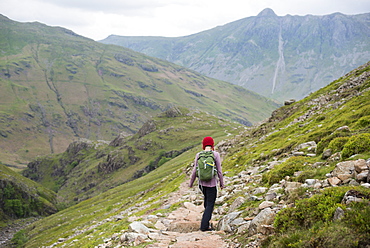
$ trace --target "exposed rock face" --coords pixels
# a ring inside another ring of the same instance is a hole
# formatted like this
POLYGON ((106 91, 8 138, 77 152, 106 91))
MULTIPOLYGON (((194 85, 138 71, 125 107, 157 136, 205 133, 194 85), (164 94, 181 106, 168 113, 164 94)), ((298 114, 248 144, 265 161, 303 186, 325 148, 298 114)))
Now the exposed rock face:
POLYGON ((174 107, 170 109, 166 111, 165 111, 163 115, 169 118, 178 117, 183 115, 183 114, 179 108, 175 107, 174 107))
POLYGON ((107 162, 103 162, 98 165, 98 171, 107 174, 117 170, 118 169, 125 166, 126 164, 124 155, 119 151, 112 151, 112 152, 108 154, 106 161, 107 162))
POLYGON ((126 133, 121 133, 108 145, 115 147, 121 146, 124 145, 125 140, 129 135, 126 133))
POLYGON ((74 156, 78 154, 81 150, 89 149, 94 147, 94 145, 92 142, 92 141, 85 139, 80 139, 77 141, 71 142, 66 151, 70 156, 74 156))
POLYGON ((22 175, 28 178, 37 182, 38 181, 42 178, 42 173, 39 173, 39 166, 42 162, 43 161, 38 159, 31 162, 27 165, 28 167, 28 169, 24 170, 22 173, 22 175))
POLYGON ((153 120, 149 120, 151 121, 146 122, 138 132, 139 137, 142 137, 156 130, 156 125, 154 121, 153 120))

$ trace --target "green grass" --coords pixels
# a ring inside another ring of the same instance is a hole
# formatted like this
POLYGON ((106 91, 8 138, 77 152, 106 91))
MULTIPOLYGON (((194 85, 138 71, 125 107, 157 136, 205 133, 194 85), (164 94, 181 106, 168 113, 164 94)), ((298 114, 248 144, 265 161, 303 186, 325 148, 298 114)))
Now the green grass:
POLYGON ((361 243, 365 243, 369 242, 368 233, 370 229, 368 224, 370 207, 368 207, 369 201, 368 199, 360 203, 352 203, 349 210, 345 211, 345 216, 341 219, 336 221, 332 221, 335 210, 339 207, 346 210, 347 206, 341 202, 345 193, 349 190, 356 190, 370 197, 370 190, 363 187, 335 187, 324 190, 320 193, 309 198, 296 201, 295 206, 283 209, 277 215, 274 225, 278 234, 270 238, 268 247, 315 247, 319 246, 332 247, 356 247, 361 243))
MULTIPOLYGON (((182 109, 183 114, 179 117, 169 118, 164 115, 152 118, 155 125, 154 131, 146 133, 142 130, 131 137, 126 138, 116 147, 104 145, 97 148, 89 147, 76 153, 64 153, 42 158, 40 170, 47 172, 43 182, 47 186, 55 189, 68 208, 32 224, 19 234, 20 243, 26 241, 25 247, 38 247, 42 245, 51 245, 61 238, 67 238, 77 235, 66 242, 66 246, 77 247, 94 247, 113 234, 127 228, 128 216, 170 211, 178 207, 181 201, 165 211, 160 203, 168 194, 177 190, 181 182, 188 179, 185 173, 194 158, 194 154, 201 149, 201 141, 204 136, 213 136, 217 142, 228 138, 227 133, 232 133, 233 143, 223 161, 223 167, 230 177, 244 170, 258 166, 265 166, 269 162, 287 160, 264 173, 261 182, 247 185, 250 189, 261 186, 268 186, 289 176, 292 181, 304 182, 307 178, 326 179, 325 175, 333 169, 336 164, 321 160, 321 153, 330 148, 342 153, 348 149, 348 156, 360 153, 350 159, 369 158, 369 152, 366 148, 369 128, 367 124, 370 116, 369 101, 369 79, 363 85, 336 92, 350 77, 369 70, 368 66, 332 83, 326 87, 304 99, 288 106, 278 109, 268 121, 261 125, 246 129, 217 117, 199 112, 193 105, 188 110, 182 109), (289 157, 296 145, 314 140, 318 145, 315 157, 289 157), (125 165, 112 172, 102 170, 104 162, 108 162, 111 157, 125 165), (323 97, 330 99, 317 111, 318 98, 323 97), (313 168, 314 162, 327 162, 324 166, 313 168), (143 176, 136 179, 133 177, 138 170, 142 171, 143 176), (123 219, 119 221, 111 220, 116 215, 124 215, 123 219), (144 170, 150 165, 158 168, 149 172, 144 170), (348 126, 347 131, 337 131, 342 126, 348 126), (177 156, 171 156, 171 152, 180 152, 177 156), (295 171, 301 171, 300 176, 294 176, 295 171), (89 183, 95 183, 94 187, 88 189, 89 183), (358 146, 366 149, 354 150, 358 146)), ((365 205, 353 205, 345 218, 338 222, 332 222, 331 218, 337 206, 346 209, 341 202, 344 193, 351 188, 368 195, 368 190, 362 187, 336 187, 320 191, 303 188, 282 198, 296 207, 285 207, 279 214, 274 225, 278 234, 271 237, 265 242, 265 247, 306 247, 331 246, 335 241, 343 239, 343 244, 349 246, 362 244, 367 242, 369 207, 365 205), (351 229, 356 234, 352 241, 345 237, 351 229)), ((179 67, 173 66, 164 74, 148 71, 132 74, 135 84, 121 92, 132 92, 140 88, 136 98, 107 94, 120 89, 119 83, 126 82, 115 78, 110 80, 110 73, 120 72, 110 66, 113 60, 106 59, 110 49, 100 55, 101 60, 97 68, 102 70, 103 76, 99 76, 104 85, 98 91, 95 87, 86 88, 90 95, 103 94, 105 98, 130 105, 136 100, 151 104, 141 91, 150 91, 154 99, 165 93, 160 91, 159 82, 167 81, 166 87, 172 87, 176 80, 183 82, 182 86, 187 89, 191 85, 212 96, 213 87, 207 86, 200 75, 184 72, 181 80, 175 70, 183 70, 179 67), (147 80, 147 74, 153 74, 156 79, 147 80)), ((153 114, 147 111, 150 107, 138 106, 126 111, 121 109, 120 117, 130 119, 138 110, 145 114, 136 117, 141 121, 153 114)), ((101 117, 111 125, 98 131, 113 133, 122 129, 114 126, 120 122, 111 116, 118 114, 114 111, 101 117)), ((243 216, 247 216, 255 211, 259 202, 247 201, 238 209, 244 211, 243 216)), ((65 84, 68 80, 55 69, 53 76, 63 78, 57 84, 65 84)), ((89 98, 89 103, 84 106, 88 109, 98 108, 99 104, 89 98)), ((12 116, 11 111, 1 110, 3 120, 8 121, 12 116)), ((42 116, 42 108, 34 103, 35 114, 42 116)), ((243 191, 227 200, 229 204, 238 196, 247 193, 243 191)), ((79 104, 75 103, 68 109, 77 112, 79 104)), ((158 68, 169 66, 166 62, 159 61, 158 68)), ((179 99, 185 99, 182 91, 177 90, 179 99)), ((199 103, 199 99, 192 97, 189 103, 199 103)), ((83 72, 78 71, 75 76, 83 79, 83 72)), ((99 117, 92 115, 90 121, 96 121, 99 117)), ((126 53, 144 59, 143 55, 126 53)), ((80 125, 79 129, 86 131, 87 126, 80 125)), ((248 237, 235 235, 241 241, 248 237)), ((151 64, 157 60, 141 61, 151 64)), ((65 94, 68 90, 67 83, 63 89, 65 94)), ((216 111, 223 111, 227 108, 223 106, 216 111)), ((210 102, 215 102, 214 98, 206 98, 210 102)), ((130 122, 129 129, 137 124, 130 122)), ((16 123, 9 124, 16 130, 16 123)), ((80 86, 88 84, 86 79, 80 86)), ((214 104, 211 108, 216 109, 218 105, 214 104)), ((225 85, 225 93, 230 89, 225 85)), ((171 94, 177 92, 171 88, 171 94)), ((77 102, 79 98, 70 98, 77 102)), ((47 54, 51 51, 41 50, 47 54)), ((120 67, 132 66, 125 64, 120 67)), ((220 106, 222 101, 218 99, 220 106)))
MULTIPOLYGON (((184 169, 189 162, 189 154, 192 158, 194 152, 189 151, 164 164, 156 170, 140 178, 108 191, 88 200, 82 202, 33 224, 26 229, 29 240, 25 247, 36 247, 40 244, 50 245, 55 242, 60 237, 67 237, 73 234, 75 230, 83 230, 84 226, 88 226, 120 213, 126 209, 136 206, 149 199, 144 209, 132 214, 139 215, 152 211, 163 212, 158 201, 163 200, 168 194, 177 190, 180 184, 185 178, 184 169)), ((90 247, 98 244, 102 242, 102 237, 108 237, 121 230, 127 228, 128 224, 126 214, 124 219, 118 222, 110 222, 103 224, 91 231, 87 230, 76 237, 77 242, 73 242, 73 246, 90 247)))
MULTIPOLYGON (((127 137, 117 148, 104 144, 96 148, 90 145, 76 154, 66 152, 57 155, 38 158, 33 163, 37 164, 36 168, 24 170, 24 174, 40 183, 46 187, 57 192, 59 197, 63 203, 69 205, 96 195, 111 188, 134 179, 141 174, 145 174, 154 169, 161 166, 166 162, 170 162, 178 155, 196 146, 200 145, 202 139, 206 136, 212 136, 217 140, 229 133, 237 134, 242 127, 238 124, 229 122, 225 120, 202 112, 179 108, 182 112, 181 116, 171 118, 163 115, 155 118, 151 122, 155 126, 155 130, 142 136, 140 132, 131 137, 127 137)), ((145 130, 145 126, 141 129, 145 130)))
POLYGON ((264 98, 235 85, 209 78, 168 62, 143 55, 121 47, 103 44, 75 35, 70 31, 35 23, 19 23, 8 20, 0 23, 0 44, 3 44, 3 52, 0 58, 0 67, 4 74, 0 79, 0 96, 1 102, 0 111, 8 114, 7 122, 0 122, 0 132, 8 135, 1 144, 0 160, 12 165, 25 164, 38 155, 63 152, 69 144, 78 137, 82 137, 97 140, 113 140, 120 132, 135 133, 149 119, 173 106, 181 106, 193 109, 198 109, 234 121, 250 124, 265 119, 278 105, 264 98), (130 63, 123 63, 119 58, 127 58, 130 63), (22 152, 28 149, 28 153, 22 152))
MULTIPOLYGON (((262 184, 268 186, 279 182, 289 176, 288 180, 304 183, 305 179, 313 178, 322 180, 326 179, 326 175, 334 169, 337 162, 331 162, 321 159, 322 152, 328 149, 342 154, 342 160, 366 159, 370 158, 368 139, 369 131, 368 120, 370 115, 369 106, 370 92, 369 94, 370 80, 366 79, 361 85, 336 92, 336 90, 351 78, 370 69, 368 65, 330 84, 306 98, 291 105, 282 107, 275 112, 268 122, 245 132, 241 136, 224 161, 225 168, 234 175, 241 171, 257 164, 262 165, 271 161, 287 159, 286 161, 279 164, 262 174, 262 184), (314 140, 317 144, 316 157, 289 157, 288 155, 297 145, 314 140), (318 111, 312 111, 320 102, 312 100, 325 97, 330 100, 323 105, 318 111), (323 166, 311 167, 315 162, 323 162, 323 166), (299 176, 293 176, 296 171, 300 171, 299 176)), ((278 213, 275 223, 275 228, 278 234, 268 237, 265 241, 263 247, 358 247, 369 243, 367 221, 369 208, 367 199, 363 203, 346 206, 341 203, 344 194, 350 189, 355 189, 369 196, 369 190, 361 186, 356 188, 346 187, 338 187, 330 188, 320 191, 304 188, 283 197, 287 202, 295 206, 285 208, 278 213), (338 206, 346 210, 346 216, 341 221, 332 222, 333 214, 338 206), (357 216, 351 219, 350 215, 357 216)), ((254 206, 247 201, 243 206, 247 213, 254 206)), ((244 235, 237 235, 241 243, 249 238, 244 235)))
POLYGON ((2 200, 0 203, 0 226, 4 226, 9 221, 20 218, 25 218, 33 216, 46 216, 56 212, 57 210, 57 201, 55 193, 43 187, 37 183, 27 178, 23 177, 9 168, 1 164, 0 165, 0 183, 2 186, 0 190, 0 197, 2 200))
POLYGON ((79 241, 72 244, 84 247, 94 246, 100 243, 102 235, 108 237, 118 230, 127 226, 127 216, 123 213, 133 207, 132 214, 138 216, 145 214, 160 212, 164 213, 178 207, 180 203, 175 204, 168 209, 163 209, 163 199, 177 190, 180 183, 188 179, 184 173, 194 158, 195 153, 201 149, 201 142, 204 136, 211 136, 218 142, 225 138, 230 133, 235 135, 244 128, 240 125, 203 112, 190 110, 185 108, 178 108, 181 114, 176 117, 168 117, 166 112, 155 118, 150 122, 156 127, 149 132, 144 133, 145 127, 132 137, 126 137, 119 146, 115 147, 102 144, 96 148, 97 141, 81 149, 78 143, 72 144, 66 152, 51 156, 41 157, 36 160, 37 170, 28 169, 24 173, 28 175, 32 172, 40 183, 57 191, 59 201, 59 207, 65 209, 34 224, 26 230, 28 242, 25 247, 35 247, 39 244, 52 244, 59 238, 67 238, 74 234, 75 230, 82 230, 86 226, 90 226, 112 216, 122 213, 126 218, 118 223, 103 223, 93 231, 87 230, 77 236, 79 241), (100 170, 102 162, 118 160, 123 166, 113 171, 100 170), (136 179, 134 177, 138 170, 146 169, 151 163, 156 169, 152 171, 146 171, 143 176, 136 179), (81 190, 92 184, 96 185, 81 192, 81 190), (145 204, 142 208, 135 210, 135 207, 145 204), (141 159, 132 160, 133 156, 141 159), (152 163, 155 159, 159 163, 152 163))

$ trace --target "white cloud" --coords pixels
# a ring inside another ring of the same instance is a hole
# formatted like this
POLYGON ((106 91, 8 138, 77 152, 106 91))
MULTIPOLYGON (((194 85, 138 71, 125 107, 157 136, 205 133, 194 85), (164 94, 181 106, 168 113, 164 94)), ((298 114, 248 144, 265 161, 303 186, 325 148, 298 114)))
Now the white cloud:
POLYGON ((155 0, 157 1, 149 0, 134 0, 136 1, 128 0, 71 0, 38 0, 38 1, 49 4, 65 8, 69 8, 78 9, 84 11, 89 11, 94 12, 99 11, 108 14, 116 14, 133 16, 149 14, 153 9, 170 5, 179 2, 180 4, 182 0, 155 0))

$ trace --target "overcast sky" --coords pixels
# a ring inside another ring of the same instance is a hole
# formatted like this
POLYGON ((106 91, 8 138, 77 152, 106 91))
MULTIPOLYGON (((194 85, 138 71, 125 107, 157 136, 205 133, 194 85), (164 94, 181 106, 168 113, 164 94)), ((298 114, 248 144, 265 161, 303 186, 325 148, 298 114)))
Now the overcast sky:
POLYGON ((238 0, 117 0, 0 0, 0 13, 15 21, 26 22, 37 21, 52 26, 60 26, 71 30, 78 34, 97 40, 101 40, 112 34, 127 36, 160 36, 173 37, 189 35, 250 16, 255 16, 265 8, 271 8, 278 16, 293 15, 324 15, 339 12, 350 15, 370 12, 370 0, 238 0))

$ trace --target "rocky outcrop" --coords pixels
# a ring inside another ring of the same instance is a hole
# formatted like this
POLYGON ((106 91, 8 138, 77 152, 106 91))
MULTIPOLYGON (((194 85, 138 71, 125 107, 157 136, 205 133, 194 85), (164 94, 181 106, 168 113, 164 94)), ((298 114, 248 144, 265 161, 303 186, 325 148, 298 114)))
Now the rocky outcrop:
POLYGON ((155 66, 151 64, 147 64, 141 63, 143 64, 139 64, 139 67, 145 71, 152 72, 158 72, 158 68, 155 66))
POLYGON ((154 121, 152 120, 148 121, 147 121, 138 132, 139 138, 140 138, 156 130, 156 125, 154 121))
POLYGON ((98 171, 99 173, 108 174, 117 170, 121 168, 126 166, 127 164, 125 160, 125 156, 123 155, 121 151, 113 151, 108 154, 105 162, 103 162, 99 163, 98 167, 98 171))
POLYGON ((167 110, 162 114, 160 116, 166 117, 168 118, 172 118, 182 116, 185 114, 180 110, 181 109, 177 107, 173 107, 167 110))
POLYGON ((369 176, 370 163, 370 159, 366 160, 362 159, 351 161, 344 161, 336 164, 335 169, 331 173, 327 174, 328 182, 333 186, 338 186, 338 185, 351 183, 352 184, 363 184, 370 185, 369 176))
POLYGON ((131 66, 135 65, 134 64, 134 59, 133 59, 128 55, 124 54, 120 54, 118 53, 114 55, 114 57, 118 62, 131 66))
POLYGON ((66 150, 66 153, 71 156, 76 156, 80 151, 88 149, 95 147, 95 146, 91 140, 84 139, 80 139, 71 143, 70 144, 66 150))
POLYGON ((122 91, 114 91, 116 90, 112 91, 117 95, 126 100, 129 100, 133 102, 134 104, 147 107, 153 110, 163 110, 163 108, 161 105, 154 101, 149 98, 143 96, 137 95, 131 94, 133 93, 129 93, 122 91))
POLYGON ((122 146, 124 145, 126 140, 129 135, 126 133, 121 133, 108 145, 115 147, 122 146))

